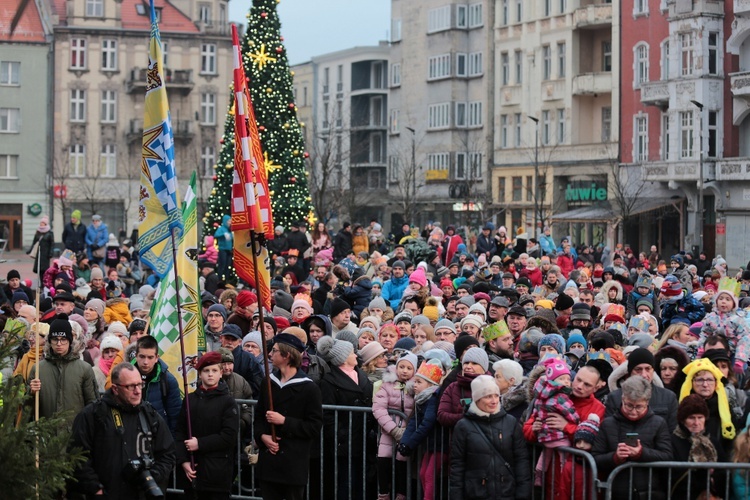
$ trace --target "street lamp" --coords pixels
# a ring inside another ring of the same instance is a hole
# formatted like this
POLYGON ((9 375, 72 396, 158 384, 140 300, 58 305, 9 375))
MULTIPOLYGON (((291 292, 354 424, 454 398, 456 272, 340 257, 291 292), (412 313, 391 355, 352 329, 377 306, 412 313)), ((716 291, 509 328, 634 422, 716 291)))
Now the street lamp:
POLYGON ((695 232, 696 238, 695 252, 699 252, 702 250, 703 240, 703 192, 704 188, 703 171, 703 138, 702 134, 703 124, 703 111, 704 105, 696 100, 691 100, 690 102, 699 109, 700 116, 699 125, 699 172, 698 187, 699 193, 696 208, 695 232))
MULTIPOLYGON (((413 228, 416 224, 416 211, 415 207, 416 189, 416 173, 415 150, 415 129, 407 126, 406 129, 411 132, 412 143, 411 154, 411 164, 412 186, 412 194, 410 203, 411 211, 410 216, 411 220, 410 222, 413 228)), ((407 188, 407 194, 408 192, 408 186, 407 188)))
POLYGON ((537 238, 537 222, 539 211, 539 202, 538 198, 539 186, 539 161, 538 163, 539 137, 539 119, 528 114, 527 117, 535 123, 535 142, 534 165, 534 186, 533 190, 534 202, 534 208, 533 227, 532 234, 537 238))

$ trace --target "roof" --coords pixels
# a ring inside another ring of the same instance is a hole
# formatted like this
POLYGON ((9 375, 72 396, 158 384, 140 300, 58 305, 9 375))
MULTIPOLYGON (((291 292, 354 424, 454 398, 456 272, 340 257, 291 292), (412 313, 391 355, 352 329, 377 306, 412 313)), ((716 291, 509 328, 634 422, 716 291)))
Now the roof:
POLYGON ((13 18, 22 0, 3 0, 0 4, 0 41, 6 41, 22 43, 26 42, 41 43, 46 42, 46 39, 39 11, 36 4, 33 0, 29 1, 25 10, 12 36, 10 34, 10 26, 13 18))
MULTIPOLYGON (((176 32, 199 33, 199 30, 190 18, 166 0, 154 0, 154 7, 162 9, 159 25, 160 32, 176 32)), ((122 0, 121 15, 122 28, 128 30, 139 30, 150 31, 150 19, 148 2, 141 0, 122 0), (144 5, 145 9, 146 15, 139 15, 136 9, 137 4, 144 5)))
MULTIPOLYGON (((600 203, 594 204, 553 215, 551 221, 570 222, 613 222, 621 216, 614 212, 608 200, 600 203)), ((664 207, 672 206, 673 204, 681 202, 683 198, 660 198, 642 197, 636 199, 633 205, 629 215, 633 216, 649 212, 664 207)))

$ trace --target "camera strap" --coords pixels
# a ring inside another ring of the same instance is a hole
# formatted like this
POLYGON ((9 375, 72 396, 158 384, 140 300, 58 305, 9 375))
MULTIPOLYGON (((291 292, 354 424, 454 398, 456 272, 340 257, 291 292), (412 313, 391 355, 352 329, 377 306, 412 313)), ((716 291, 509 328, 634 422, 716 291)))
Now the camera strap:
MULTIPOLYGON (((147 456, 151 456, 152 446, 152 438, 153 434, 151 430, 151 426, 149 424, 143 406, 138 409, 139 423, 141 430, 146 435, 145 444, 145 452, 147 456)), ((116 431, 123 439, 123 450, 127 456, 127 443, 124 438, 125 434, 125 431, 121 415, 119 410, 112 406, 110 409, 113 421, 116 431)))

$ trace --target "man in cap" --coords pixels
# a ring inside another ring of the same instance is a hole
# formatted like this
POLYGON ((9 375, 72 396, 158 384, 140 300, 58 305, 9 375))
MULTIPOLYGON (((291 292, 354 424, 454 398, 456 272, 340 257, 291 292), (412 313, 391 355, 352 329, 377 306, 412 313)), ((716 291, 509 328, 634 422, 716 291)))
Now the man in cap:
POLYGON ((92 221, 86 230, 86 234, 85 241, 89 258, 91 264, 96 264, 101 265, 104 260, 104 256, 100 257, 94 256, 94 252, 107 245, 108 239, 108 227, 102 220, 100 215, 96 214, 92 216, 92 221))
POLYGON ((486 259, 489 261, 496 250, 495 239, 491 235, 492 226, 485 224, 482 229, 481 234, 477 237, 476 246, 476 254, 478 258, 481 255, 485 255, 486 259))
POLYGON ((510 306, 510 303, 507 298, 501 296, 497 296, 492 299, 489 305, 488 314, 488 323, 491 323, 504 320, 508 310, 510 306))
POLYGON ((520 339, 521 333, 526 330, 527 322, 527 311, 523 306, 517 305, 513 305, 509 310, 506 316, 506 322, 509 330, 513 338, 514 348, 516 348, 520 339))
POLYGON ((85 250, 86 228, 81 222, 81 210, 73 210, 70 218, 70 222, 65 225, 62 236, 62 240, 65 248, 77 254, 85 250))
POLYGON ((589 305, 581 302, 573 304, 569 319, 569 327, 561 332, 566 339, 570 330, 579 329, 585 338, 591 330, 591 309, 589 305))
POLYGON ((14 293, 19 292, 24 292, 28 299, 28 304, 34 305, 34 299, 35 295, 31 289, 21 282, 20 272, 15 269, 10 269, 6 275, 7 283, 3 288, 4 295, 7 301, 12 301, 14 293))
POLYGON ((226 324, 221 334, 221 346, 227 349, 232 353, 234 360, 234 372, 243 377, 249 384, 254 394, 258 394, 263 377, 263 373, 261 367, 252 354, 242 349, 242 341, 243 335, 239 327, 234 324, 226 324))
POLYGON ((200 264, 201 277, 204 277, 203 289, 211 294, 215 294, 219 287, 221 279, 216 272, 216 264, 209 261, 205 261, 200 264))
POLYGON ((206 316, 205 334, 207 346, 207 351, 213 351, 221 347, 220 337, 223 331, 228 315, 225 307, 221 304, 213 304, 208 309, 206 316))
POLYGON ((39 377, 31 380, 29 386, 32 393, 39 393, 39 408, 40 416, 49 418, 65 411, 71 411, 73 416, 81 411, 87 404, 97 401, 98 395, 96 380, 92 367, 80 358, 85 346, 83 341, 74 341, 72 327, 66 314, 58 314, 51 323, 45 347, 45 357, 39 364, 39 377))

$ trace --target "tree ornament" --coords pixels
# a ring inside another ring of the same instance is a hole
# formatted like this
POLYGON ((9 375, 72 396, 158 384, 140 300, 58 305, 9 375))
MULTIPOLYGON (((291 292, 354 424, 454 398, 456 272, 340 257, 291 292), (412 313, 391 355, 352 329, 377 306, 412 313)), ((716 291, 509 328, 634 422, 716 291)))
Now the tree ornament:
POLYGON ((299 150, 294 150, 293 152, 293 156, 298 156, 299 154, 299 150))
POLYGON ((273 88, 269 87, 267 88, 266 89, 266 93, 271 94, 273 92, 273 88))
POLYGON ((297 181, 296 177, 292 176, 290 179, 290 182, 295 183, 296 183, 296 179, 297 181))
POLYGON ((268 15, 267 12, 261 12, 260 16, 264 19, 266 19, 268 15))
POLYGON ((292 102, 291 103, 290 102, 288 106, 290 109, 294 109, 295 108, 295 104, 292 102))
POLYGON ((215 182, 218 178, 218 176, 217 175, 213 175, 212 178, 213 181, 215 182))
POLYGON ((303 157, 305 158, 309 158, 309 154, 308 152, 304 152, 303 157))
POLYGON ((284 123, 283 128, 288 130, 290 127, 289 123, 284 123))
POLYGON ((221 138, 219 141, 221 145, 223 145, 225 140, 223 139, 225 138, 221 138))
POLYGON ((266 65, 272 62, 276 62, 276 58, 270 56, 266 51, 266 44, 261 44, 260 48, 257 52, 249 54, 250 57, 255 65, 257 65, 259 70, 263 70, 266 65))
POLYGON ((259 126, 258 129, 260 132, 264 132, 266 130, 264 126, 259 126))
POLYGON ((214 222, 213 225, 214 228, 218 228, 220 224, 218 222, 214 222))

